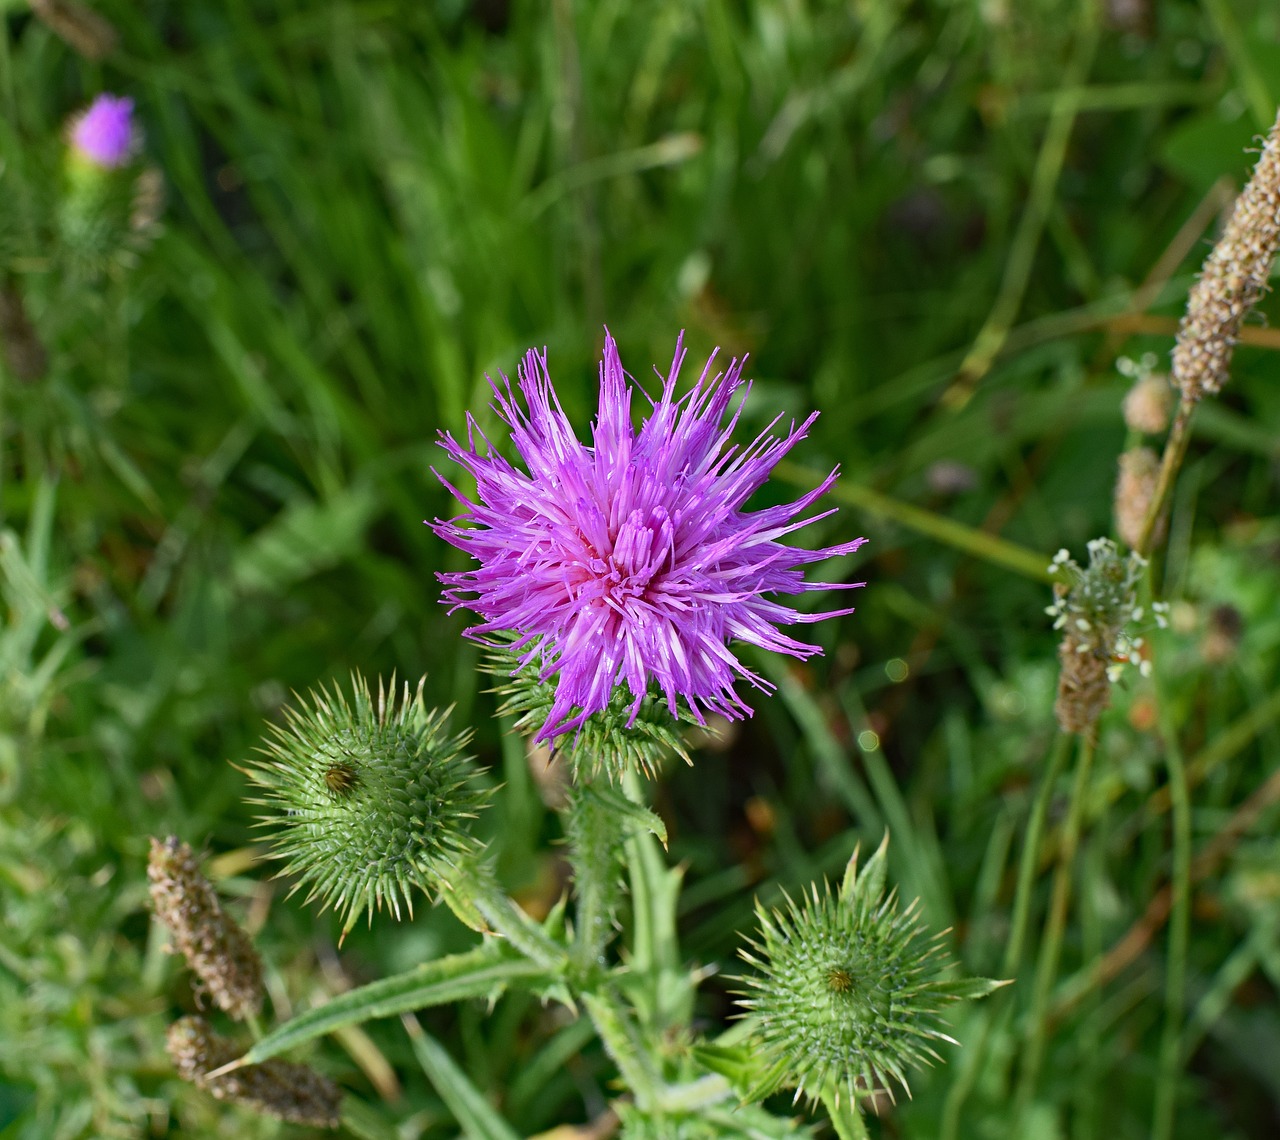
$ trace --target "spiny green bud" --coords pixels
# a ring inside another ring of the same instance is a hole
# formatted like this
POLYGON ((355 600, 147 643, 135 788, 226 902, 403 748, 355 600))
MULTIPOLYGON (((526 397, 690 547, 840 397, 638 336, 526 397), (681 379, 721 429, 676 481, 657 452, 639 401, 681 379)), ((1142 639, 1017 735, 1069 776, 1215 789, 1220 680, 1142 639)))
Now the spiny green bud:
MULTIPOLYGON (((607 706, 587 719, 558 749, 572 765, 575 781, 582 782, 601 774, 616 784, 629 769, 651 776, 671 753, 691 762, 681 737, 680 723, 697 724, 697 719, 679 702, 679 720, 673 720, 664 697, 650 694, 633 715, 633 700, 625 686, 615 686, 607 706)), ((501 679, 495 690, 504 699, 499 713, 515 716, 515 729, 522 733, 530 733, 545 725, 554 703, 554 685, 539 679, 537 664, 521 666, 520 661, 528 654, 528 646, 519 654, 495 647, 486 657, 485 668, 501 679)))
POLYGON ((167 1035, 166 1048, 179 1076, 205 1090, 218 1099, 242 1104, 257 1112, 283 1121, 327 1129, 337 1129, 341 1123, 340 1108, 343 1092, 335 1083, 304 1065, 275 1059, 221 1073, 217 1072, 239 1058, 245 1050, 233 1040, 217 1034, 204 1018, 189 1015, 171 1025, 167 1035))
POLYGON ((202 873, 191 847, 172 836, 163 842, 152 837, 148 867, 151 897, 157 918, 170 930, 175 944, 217 1005, 238 1021, 258 1014, 263 1000, 262 963, 246 932, 224 911, 214 889, 202 873))
POLYGON ((885 896, 887 837, 859 874, 856 850, 838 892, 825 883, 782 911, 757 908, 761 934, 741 956, 759 972, 741 979, 749 988, 743 992, 753 1035, 766 1052, 766 1075, 751 1094, 755 1099, 785 1086, 814 1101, 831 1094, 858 1098, 882 1088, 891 1093, 890 1078, 907 1090, 907 1069, 939 1059, 934 1043, 954 1041, 940 1027, 939 1011, 956 1000, 984 995, 1004 982, 945 980, 941 935, 928 936, 918 918, 917 903, 899 911, 896 889, 885 896))
POLYGON ((467 736, 448 737, 443 713, 427 710, 422 701, 423 679, 412 693, 406 684, 397 700, 394 678, 374 696, 364 678, 353 674, 351 702, 338 688, 312 691, 309 703, 287 711, 285 726, 274 726, 261 760, 251 762, 245 772, 266 793, 254 802, 272 810, 259 824, 273 832, 274 854, 287 862, 283 872, 309 888, 308 901, 317 898, 345 915, 344 936, 362 913, 385 905, 399 918, 402 902, 411 915, 415 890, 434 895, 479 847, 466 830, 484 796, 469 785, 473 772, 470 760, 460 754, 467 736))

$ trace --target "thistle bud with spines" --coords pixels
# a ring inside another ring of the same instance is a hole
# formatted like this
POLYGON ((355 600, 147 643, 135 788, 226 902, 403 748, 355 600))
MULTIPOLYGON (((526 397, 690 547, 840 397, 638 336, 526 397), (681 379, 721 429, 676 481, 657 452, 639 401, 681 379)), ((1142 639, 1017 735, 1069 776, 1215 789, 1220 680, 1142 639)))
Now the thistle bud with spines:
POLYGON ((411 916, 415 892, 436 896, 457 875, 466 874, 480 847, 467 830, 485 796, 472 785, 473 763, 461 753, 469 734, 449 736, 444 713, 426 708, 422 696, 425 677, 412 692, 407 684, 398 696, 394 678, 374 694, 360 674, 353 674, 351 701, 337 688, 312 691, 309 701, 287 711, 284 726, 274 726, 261 760, 252 761, 244 770, 264 792, 254 802, 270 810, 258 823, 272 833, 274 855, 286 862, 282 873, 298 877, 294 889, 308 887, 308 901, 318 898, 344 915, 344 936, 362 914, 386 905, 399 919, 402 904, 411 916))
POLYGON ((757 972, 740 979, 753 1039, 764 1049, 766 1069, 750 1094, 754 1100, 779 1088, 795 1088, 797 1099, 862 1098, 882 1089, 892 1095, 894 1081, 908 1092, 908 1069, 940 1059, 935 1044, 955 1041, 941 1029, 940 1012, 955 1001, 981 996, 1006 983, 984 979, 956 980, 948 978, 941 933, 929 936, 920 920, 916 903, 899 910, 896 888, 885 895, 887 837, 860 872, 856 850, 838 890, 815 885, 798 902, 788 897, 785 910, 767 910, 757 904, 760 932, 740 954, 757 972))

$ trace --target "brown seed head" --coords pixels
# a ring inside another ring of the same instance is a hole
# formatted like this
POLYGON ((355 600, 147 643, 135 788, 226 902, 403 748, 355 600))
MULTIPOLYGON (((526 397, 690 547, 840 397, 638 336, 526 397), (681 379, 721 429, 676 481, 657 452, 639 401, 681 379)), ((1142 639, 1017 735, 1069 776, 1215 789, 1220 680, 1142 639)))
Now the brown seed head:
POLYGON ((1140 374, 1124 398, 1122 409, 1125 424, 1130 430, 1156 436, 1168 428, 1172 402, 1172 390, 1165 375, 1145 373, 1140 374))
MULTIPOLYGON (((1119 459, 1119 469, 1114 498, 1114 510, 1117 532, 1123 542, 1131 548, 1135 548, 1141 535, 1143 524, 1155 494, 1159 476, 1160 460, 1152 448, 1138 447, 1122 453, 1119 459)), ((1163 538, 1165 523, 1162 517, 1157 523, 1151 539, 1157 545, 1163 538)))
POLYGON ((1219 391, 1228 379, 1232 353, 1245 317, 1266 291, 1270 268, 1280 241, 1280 116, 1263 146, 1252 176, 1237 200, 1226 228, 1206 260, 1200 277, 1190 294, 1173 353, 1173 376, 1185 400, 1192 403, 1219 391))
POLYGON ((244 1052, 235 1041, 217 1034, 204 1018, 189 1015, 169 1026, 166 1047, 180 1077, 206 1090, 217 1099, 240 1103, 260 1113, 283 1121, 327 1129, 339 1128, 342 1090, 332 1081, 304 1065, 273 1059, 211 1077, 207 1075, 237 1059, 244 1052))
POLYGON ((118 43, 118 36, 114 27, 97 12, 76 0, 31 0, 31 8, 36 16, 80 55, 92 61, 102 60, 114 50, 118 43))
POLYGON ((262 963, 247 934, 223 909, 214 889, 202 873, 190 847, 173 836, 162 842, 152 837, 148 873, 152 902, 158 919, 169 929, 175 943, 218 1006, 235 1019, 256 1015, 263 1001, 262 963))
POLYGON ((1085 733, 1090 731, 1103 711, 1109 706, 1110 681, 1108 674, 1109 659, 1100 652, 1093 638, 1068 629, 1059 646, 1060 669, 1058 692, 1054 708, 1056 718, 1062 730, 1069 733, 1085 733))

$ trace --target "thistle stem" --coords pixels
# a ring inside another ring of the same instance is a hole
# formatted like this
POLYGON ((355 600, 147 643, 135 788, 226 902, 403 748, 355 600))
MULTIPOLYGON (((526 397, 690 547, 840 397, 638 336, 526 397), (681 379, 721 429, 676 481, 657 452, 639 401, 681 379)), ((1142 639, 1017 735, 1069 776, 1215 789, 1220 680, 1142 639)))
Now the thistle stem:
POLYGON ((604 985, 594 992, 582 994, 582 1001, 606 1050, 617 1066, 622 1079, 634 1096, 637 1106, 643 1110, 652 1108, 659 1101, 662 1079, 654 1064, 652 1047, 645 1040, 618 993, 612 986, 604 985))
POLYGON ((509 944, 533 962, 549 971, 564 967, 568 959, 564 948, 548 935, 539 925, 526 915, 500 887, 488 865, 477 863, 456 876, 450 889, 456 900, 466 909, 474 909, 493 932, 507 940, 509 944))
POLYGON ((1049 1002, 1059 963, 1070 897, 1073 866, 1077 849, 1085 795, 1087 791, 1095 754, 1094 731, 1082 734, 1062 845, 1054 878, 1048 914, 1035 977, 1026 1056, 1016 1091, 1013 1134, 1021 1136, 1023 1123, 1037 1084, 1047 1046, 1049 1002))
POLYGON ((566 829, 574 841, 570 854, 577 898, 575 934, 571 955, 575 970, 580 977, 588 977, 604 967, 604 953, 610 934, 613 907, 615 864, 614 848, 617 841, 618 820, 613 820, 607 806, 583 787, 574 794, 567 813, 566 829))

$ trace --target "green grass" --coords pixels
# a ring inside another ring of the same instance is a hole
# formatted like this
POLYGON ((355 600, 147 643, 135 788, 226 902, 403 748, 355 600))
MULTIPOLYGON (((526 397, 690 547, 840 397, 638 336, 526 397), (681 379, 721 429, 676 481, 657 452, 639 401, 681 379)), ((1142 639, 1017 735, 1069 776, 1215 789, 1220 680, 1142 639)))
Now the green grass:
MULTIPOLYGON (((1157 574, 1175 605, 1173 628, 1156 638, 1159 688, 1132 675, 1104 719, 1091 772, 1073 797, 1074 755, 1051 767, 1056 650, 1040 563, 1109 530, 1115 458, 1125 445, 1117 355, 1168 354, 1172 337, 1112 329, 1171 245, 1175 251, 1141 312, 1176 319, 1213 229, 1176 239, 1219 177, 1239 186, 1280 95, 1280 20, 1262 0, 1158 3, 1143 28, 1120 31, 1090 2, 726 0, 517 4, 100 0, 121 46, 101 64, 79 58, 18 0, 0 0, 0 282, 20 291, 49 365, 27 381, 0 363, 0 581, 0 1138, 290 1135, 179 1084, 163 1052, 163 1029, 194 1001, 146 911, 146 836, 173 833, 205 849, 268 959, 275 1021, 336 991, 474 941, 442 907, 398 927, 385 915, 335 951, 337 919, 312 914, 268 878, 238 770, 292 691, 364 672, 428 677, 428 698, 477 730, 475 750, 503 787, 487 825, 509 888, 547 904, 557 893, 558 823, 540 799, 434 576, 463 562, 421 523, 452 511, 434 475, 437 432, 494 426, 484 379, 546 344, 558 389, 579 424, 589 418, 604 324, 637 379, 666 364, 681 328, 696 361, 714 346, 751 357, 747 432, 781 413, 822 412, 787 481, 841 465, 840 508, 804 541, 872 540, 828 575, 866 579, 857 614, 811 628, 827 654, 804 667, 759 661, 779 687, 728 745, 666 772, 654 792, 687 884, 677 912, 683 954, 729 973, 753 904, 840 870, 854 846, 892 830, 891 873, 978 976, 1016 975, 1016 984, 952 1019, 960 1046, 869 1128, 880 1137, 1148 1137, 1160 1112, 1169 1136, 1268 1137, 1280 1112, 1280 854, 1270 777, 1278 747, 1280 367, 1273 349, 1241 348, 1230 388, 1199 417, 1157 574), (130 264, 95 273, 72 261, 52 230, 66 117, 102 89, 131 95, 168 193, 162 231, 130 264), (1174 870, 1169 754, 1186 759, 1191 891, 1185 946, 1151 915, 1174 870), (1067 893, 1058 966, 1035 990, 1055 877, 1067 893), (1043 839, 1030 853, 1023 929, 1011 956, 1020 857, 1038 801, 1043 839), (1206 655, 1205 639, 1222 605, 1243 619, 1227 655, 1206 655), (963 489, 940 487, 939 462, 964 465, 963 489), (1146 938, 1126 960, 1116 950, 1134 928, 1146 938)), ((456 1135, 455 1106, 431 1081, 460 1067, 521 1136, 588 1118, 611 1097, 612 1064, 579 1029, 524 995, 424 1013, 419 1037, 390 1020, 324 1043, 307 1056, 415 1138, 456 1135)), ((729 982, 711 977, 695 1013, 712 1030, 730 1016, 729 982)))

